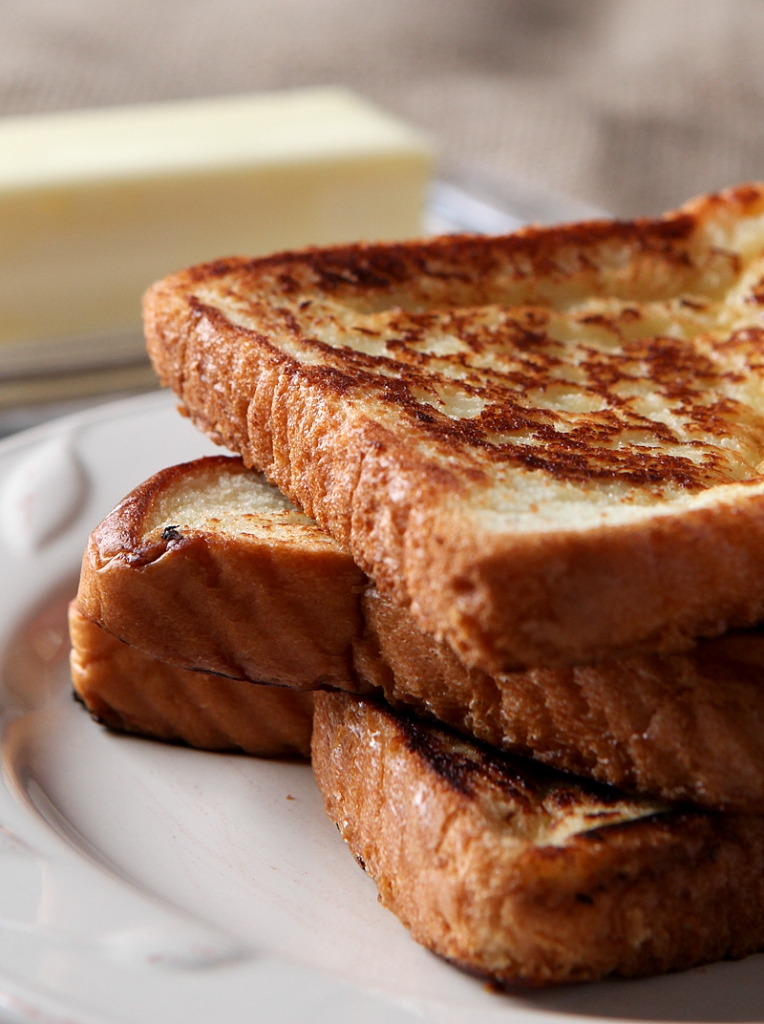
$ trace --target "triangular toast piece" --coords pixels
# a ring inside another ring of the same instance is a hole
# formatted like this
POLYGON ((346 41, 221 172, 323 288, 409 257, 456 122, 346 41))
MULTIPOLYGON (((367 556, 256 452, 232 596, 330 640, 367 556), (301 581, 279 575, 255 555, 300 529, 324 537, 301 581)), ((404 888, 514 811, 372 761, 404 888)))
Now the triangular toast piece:
MULTIPOLYGON (((588 666, 539 669, 492 675, 464 666, 447 646, 422 633, 408 612, 384 596, 356 569, 349 555, 240 460, 220 456, 172 467, 147 480, 121 503, 93 533, 85 553, 78 597, 79 611, 136 650, 166 663, 145 677, 133 671, 122 688, 129 648, 115 640, 109 664, 102 630, 73 633, 79 691, 93 712, 115 727, 121 717, 131 730, 159 736, 182 721, 186 741, 209 734, 209 716, 220 704, 219 728, 229 701, 226 679, 220 680, 219 701, 213 675, 206 690, 198 672, 310 690, 323 687, 382 693, 392 702, 436 718, 482 740, 621 787, 715 807, 764 813, 764 631, 741 631, 703 642, 686 654, 619 657, 588 666), (167 664, 182 675, 174 685, 167 664)), ((285 690, 279 699, 299 721, 304 743, 306 706, 297 692, 285 690)), ((257 754, 258 750, 238 732, 234 744, 257 754)))
POLYGON ((764 187, 749 185, 697 200, 665 218, 527 229, 503 238, 454 237, 395 245, 362 245, 214 262, 173 275, 153 286, 144 300, 149 354, 198 427, 258 467, 347 549, 383 592, 408 605, 423 629, 450 643, 466 663, 494 672, 530 665, 589 662, 626 650, 679 650, 698 637, 764 619, 764 330, 764 187))
POLYGON ((408 926, 416 940, 458 965, 505 985, 539 986, 595 980, 609 975, 636 976, 683 969, 717 959, 741 957, 764 946, 764 818, 750 815, 718 815, 639 800, 466 741, 437 727, 415 722, 366 699, 346 694, 316 694, 312 764, 329 813, 358 862, 376 881, 381 901, 408 926))

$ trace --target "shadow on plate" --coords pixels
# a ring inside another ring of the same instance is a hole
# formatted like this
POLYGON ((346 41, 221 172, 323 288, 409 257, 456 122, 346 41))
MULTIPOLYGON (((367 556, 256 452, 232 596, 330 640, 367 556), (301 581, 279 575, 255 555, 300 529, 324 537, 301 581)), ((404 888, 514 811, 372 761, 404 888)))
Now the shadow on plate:
POLYGON ((755 955, 740 961, 713 964, 678 974, 631 981, 611 981, 520 996, 517 1000, 532 1011, 593 1018, 613 1018, 623 1020, 739 1024, 764 1021, 764 955, 755 955))

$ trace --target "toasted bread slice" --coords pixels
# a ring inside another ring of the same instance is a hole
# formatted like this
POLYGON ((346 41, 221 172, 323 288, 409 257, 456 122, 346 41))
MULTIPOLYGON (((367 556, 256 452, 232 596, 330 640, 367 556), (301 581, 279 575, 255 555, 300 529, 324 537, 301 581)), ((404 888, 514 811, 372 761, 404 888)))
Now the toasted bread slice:
POLYGON ((463 740, 442 729, 414 722, 364 698, 343 694, 317 693, 311 762, 328 811, 358 861, 377 883, 381 902, 407 924, 416 940, 454 963, 505 984, 537 986, 595 980, 609 975, 636 976, 683 969, 719 958, 739 958, 764 946, 764 819, 758 816, 723 815, 668 808, 651 800, 639 800, 463 740))
POLYGON ((435 718, 482 741, 621 788, 715 808, 764 814, 764 629, 734 631, 699 643, 692 651, 674 655, 642 654, 605 660, 594 665, 526 670, 492 676, 461 664, 449 647, 423 634, 409 616, 370 589, 363 599, 367 630, 377 638, 377 663, 388 671, 374 673, 374 662, 359 663, 359 673, 377 681, 389 702, 435 718))
POLYGON ((528 229, 504 238, 453 237, 396 245, 360 245, 283 254, 261 259, 232 258, 182 271, 156 284, 145 297, 145 326, 153 364, 200 428, 259 468, 346 548, 383 591, 410 608, 423 630, 449 642, 465 662, 494 673, 525 666, 591 662, 627 650, 677 651, 701 635, 714 635, 764 619, 764 366, 761 303, 764 298, 764 187, 750 185, 700 199, 661 219, 528 229))
MULTIPOLYGON (((122 502, 93 534, 85 554, 78 598, 79 608, 86 616, 142 652, 178 667, 305 688, 320 686, 385 694, 389 701, 435 718, 479 739, 621 787, 711 807, 764 813, 764 632, 753 630, 727 634, 679 655, 637 655, 574 668, 538 669, 492 676, 464 666, 447 645, 423 634, 409 613, 379 593, 355 568, 350 558, 306 517, 286 508, 280 495, 236 459, 217 457, 174 467, 148 480, 122 502)), ((150 718, 139 724, 137 703, 131 712, 134 731, 156 732, 150 718)), ((116 700, 114 690, 102 695, 107 704, 116 700)), ((93 708, 96 691, 92 686, 86 701, 93 708)), ((125 659, 128 650, 120 643, 114 650, 125 659)), ((105 661, 98 679, 108 680, 105 661)), ((81 648, 81 661, 94 658, 81 648)))
POLYGON ((134 491, 94 530, 85 553, 77 601, 81 614, 131 645, 178 667, 306 690, 329 685, 355 690, 351 641, 363 631, 360 598, 366 578, 330 538, 257 474, 247 470, 240 460, 219 456, 163 470, 134 491))
POLYGON ((73 601, 69 608, 69 626, 72 645, 70 660, 74 690, 96 720, 114 730, 215 751, 235 751, 263 757, 309 757, 314 694, 188 671, 162 662, 126 645, 81 614, 73 601))

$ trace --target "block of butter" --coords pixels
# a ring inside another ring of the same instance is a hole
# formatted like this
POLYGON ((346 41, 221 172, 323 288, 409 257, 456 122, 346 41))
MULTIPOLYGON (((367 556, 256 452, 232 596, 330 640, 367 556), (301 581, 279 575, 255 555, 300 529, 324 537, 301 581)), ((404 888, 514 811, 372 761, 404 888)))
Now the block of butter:
POLYGON ((21 343, 46 341, 28 348, 49 364, 66 363, 65 346, 50 343, 56 339, 77 339, 70 349, 84 362, 92 361, 93 347, 81 339, 109 338, 126 359, 133 342, 118 342, 119 336, 138 338, 141 293, 153 280, 185 265, 231 254, 257 254, 300 245, 411 236, 421 233, 425 191, 431 168, 430 146, 418 133, 344 89, 329 87, 268 94, 7 118, 0 122, 0 374, 15 376, 30 371, 21 343))

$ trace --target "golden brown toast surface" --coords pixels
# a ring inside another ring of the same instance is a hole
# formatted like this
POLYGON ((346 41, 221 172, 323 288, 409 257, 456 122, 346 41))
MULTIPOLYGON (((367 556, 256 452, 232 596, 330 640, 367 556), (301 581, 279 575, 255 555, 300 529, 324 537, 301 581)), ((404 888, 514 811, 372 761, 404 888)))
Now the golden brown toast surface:
POLYGON ((761 303, 764 296, 764 191, 756 185, 701 199, 660 220, 529 229, 505 238, 453 238, 401 245, 359 246, 213 263, 174 275, 150 289, 145 304, 149 350, 162 379, 176 390, 197 425, 259 467, 347 548, 383 591, 408 604, 424 629, 448 641, 467 663, 493 672, 529 665, 592 661, 617 651, 682 649, 695 637, 753 623, 764 616, 764 484, 760 472, 764 425, 761 303))
POLYGON ((93 532, 85 552, 77 600, 80 612, 135 648, 186 669, 198 669, 240 679, 309 689, 328 684, 354 689, 351 642, 363 630, 359 601, 365 578, 338 546, 258 475, 245 469, 240 460, 219 456, 163 470, 135 490, 93 532))
POLYGON ((82 615, 73 601, 69 607, 70 657, 72 680, 76 693, 96 720, 113 730, 214 751, 234 751, 262 757, 309 757, 314 695, 294 690, 257 684, 183 669, 163 662, 125 644, 82 615))
POLYGON ((417 941, 457 964, 509 985, 540 985, 593 980, 612 974, 634 976, 682 969, 719 958, 744 956, 764 945, 764 818, 676 810, 621 794, 464 741, 440 729, 419 725, 365 699, 348 694, 317 694, 313 739, 313 768, 328 811, 358 861, 377 883, 382 903, 399 916, 417 941))
POLYGON ((606 783, 676 801, 686 801, 711 808, 764 813, 764 634, 761 630, 734 631, 702 642, 682 655, 640 654, 609 659, 590 665, 532 669, 494 675, 465 667, 447 646, 425 635, 408 615, 372 589, 363 598, 367 627, 376 638, 377 656, 373 664, 362 663, 360 673, 377 682, 389 702, 423 716, 428 715, 482 741, 606 783))
MULTIPOLYGON (((383 692, 387 699, 499 747, 533 756, 555 766, 633 790, 717 808, 764 813, 764 639, 759 631, 731 632, 679 655, 634 655, 585 666, 537 669, 493 675, 465 667, 447 645, 424 634, 408 612, 382 595, 357 571, 349 556, 302 514, 286 509, 283 498, 237 460, 219 457, 167 469, 138 488, 95 530, 85 555, 79 593, 80 610, 138 650, 181 669, 192 668, 261 682, 264 678, 299 688, 323 686, 383 692)), ((129 700, 139 701, 141 681, 138 675, 129 700)), ((129 649, 119 643, 114 650, 124 660, 129 649)), ((143 714, 149 714, 150 690, 147 684, 143 714)), ((106 678, 106 662, 101 658, 99 680, 106 678)))

